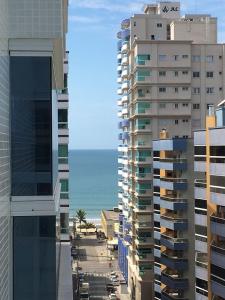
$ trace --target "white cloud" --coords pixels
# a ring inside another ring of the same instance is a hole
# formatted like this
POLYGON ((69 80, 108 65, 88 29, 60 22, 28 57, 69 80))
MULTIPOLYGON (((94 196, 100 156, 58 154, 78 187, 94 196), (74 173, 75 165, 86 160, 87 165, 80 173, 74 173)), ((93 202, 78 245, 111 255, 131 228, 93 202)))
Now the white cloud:
POLYGON ((100 9, 105 10, 111 12, 128 12, 126 13, 133 12, 137 12, 141 11, 144 4, 144 1, 140 0, 136 1, 123 1, 123 3, 120 2, 122 1, 118 1, 112 0, 114 1, 106 0, 71 0, 71 4, 73 7, 77 7, 91 9, 100 9))
POLYGON ((101 22, 102 20, 102 19, 94 17, 89 18, 91 17, 82 16, 74 15, 70 15, 69 17, 69 21, 78 23, 87 24, 96 24, 101 22))

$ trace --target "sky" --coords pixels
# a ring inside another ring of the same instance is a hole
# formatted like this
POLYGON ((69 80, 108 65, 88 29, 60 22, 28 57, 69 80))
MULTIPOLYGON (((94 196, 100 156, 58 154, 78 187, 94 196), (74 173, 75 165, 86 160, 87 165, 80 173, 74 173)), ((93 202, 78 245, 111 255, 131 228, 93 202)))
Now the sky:
MULTIPOLYGON (((120 29, 120 24, 122 20, 127 18, 136 13, 141 13, 144 3, 150 3, 156 1, 128 0, 70 0, 69 11, 69 26, 67 47, 69 51, 69 83, 70 105, 69 117, 70 137, 70 149, 116 149, 118 144, 118 134, 117 101, 119 98, 117 94, 117 70, 117 41, 116 34, 120 29)), ((207 13, 212 15, 218 17, 218 34, 219 42, 225 42, 225 19, 224 15, 225 7, 225 0, 183 0, 181 3, 182 14, 187 13, 207 13)))

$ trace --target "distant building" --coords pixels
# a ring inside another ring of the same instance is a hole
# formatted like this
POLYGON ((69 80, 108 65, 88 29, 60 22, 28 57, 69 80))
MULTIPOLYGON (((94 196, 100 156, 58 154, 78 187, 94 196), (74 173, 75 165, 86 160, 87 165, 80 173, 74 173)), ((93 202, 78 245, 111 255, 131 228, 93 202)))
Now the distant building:
POLYGON ((116 212, 112 210, 102 210, 101 215, 101 223, 102 229, 105 235, 108 240, 112 240, 115 236, 116 225, 117 227, 119 223, 119 212, 116 212))
POLYGON ((204 128, 206 115, 211 104, 217 104, 218 99, 225 99, 224 74, 225 45, 217 43, 217 19, 207 14, 187 14, 181 18, 180 11, 180 2, 170 2, 166 1, 145 5, 143 14, 137 14, 121 22, 121 29, 118 33, 117 69, 118 73, 118 117, 121 119, 119 123, 119 157, 118 206, 121 211, 120 217, 119 250, 119 266, 126 279, 131 299, 144 300, 150 297, 157 300, 165 297, 159 293, 161 279, 158 273, 155 279, 154 270, 154 265, 151 254, 143 259, 142 252, 147 249, 159 254, 159 245, 153 242, 154 224, 154 212, 153 195, 159 187, 153 190, 153 163, 152 140, 159 138, 159 133, 165 127, 170 134, 169 138, 193 138, 193 130, 204 128))

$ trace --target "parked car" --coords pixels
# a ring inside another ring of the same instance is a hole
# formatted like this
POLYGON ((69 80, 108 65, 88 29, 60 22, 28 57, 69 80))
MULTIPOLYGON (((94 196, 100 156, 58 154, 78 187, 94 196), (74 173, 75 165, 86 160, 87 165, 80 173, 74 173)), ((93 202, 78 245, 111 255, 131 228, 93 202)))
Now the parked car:
POLYGON ((118 299, 116 295, 117 294, 112 293, 109 295, 109 299, 112 300, 117 300, 118 299))

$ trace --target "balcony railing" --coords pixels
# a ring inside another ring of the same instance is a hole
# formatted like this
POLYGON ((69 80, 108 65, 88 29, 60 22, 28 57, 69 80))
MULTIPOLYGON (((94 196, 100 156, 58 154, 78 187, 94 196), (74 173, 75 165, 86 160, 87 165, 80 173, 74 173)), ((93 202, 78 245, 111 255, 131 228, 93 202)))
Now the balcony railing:
POLYGON ((162 283, 166 285, 172 289, 184 289, 182 290, 188 289, 188 279, 186 279, 180 275, 176 274, 170 274, 167 270, 163 270, 165 271, 162 271, 162 277, 161 279, 162 283))
POLYGON ((66 122, 58 122, 58 129, 68 129, 68 123, 66 122))
POLYGON ((162 299, 165 300, 188 300, 188 298, 184 297, 183 293, 178 291, 173 290, 166 288, 165 287, 162 291, 162 299))

